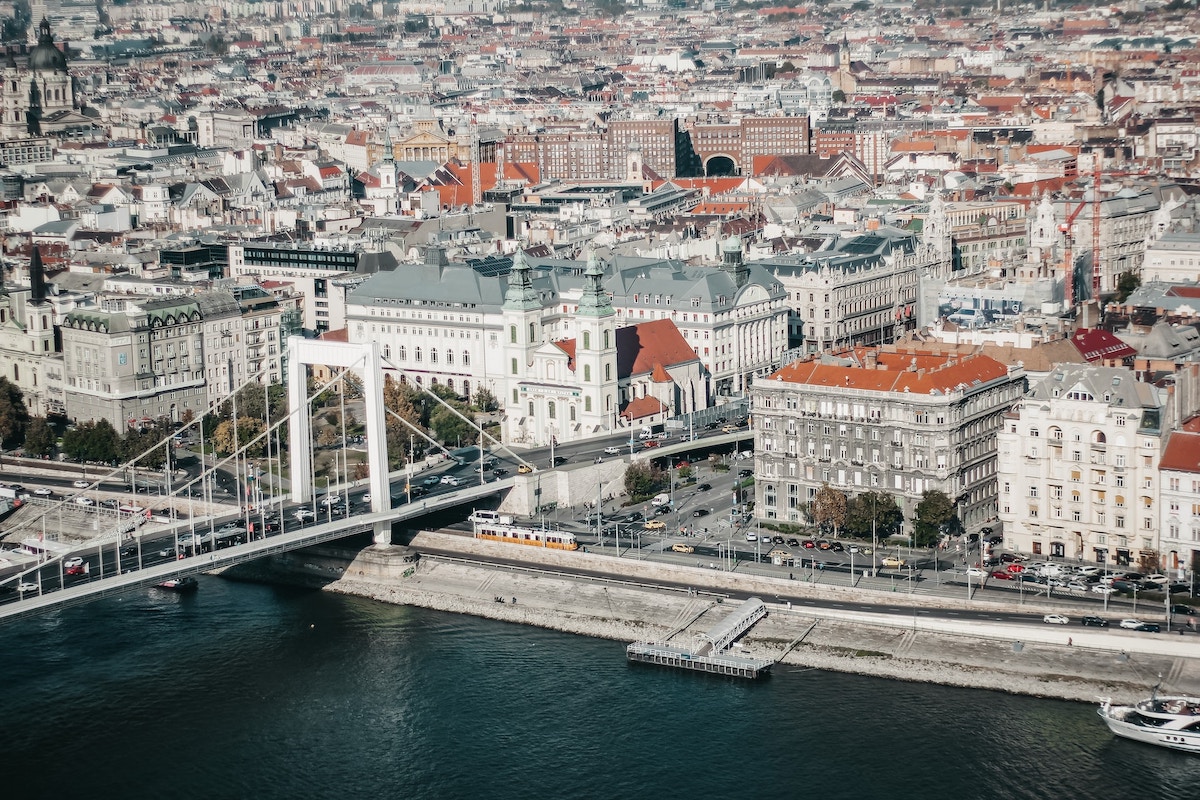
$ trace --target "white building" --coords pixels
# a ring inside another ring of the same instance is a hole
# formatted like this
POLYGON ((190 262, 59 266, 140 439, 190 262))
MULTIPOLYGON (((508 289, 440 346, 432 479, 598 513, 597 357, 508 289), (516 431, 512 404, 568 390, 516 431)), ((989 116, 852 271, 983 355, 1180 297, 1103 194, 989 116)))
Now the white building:
POLYGON ((1160 496, 1162 565, 1169 576, 1175 579, 1189 579, 1200 566, 1200 433, 1188 431, 1177 431, 1170 434, 1160 464, 1160 496))
POLYGON ((1141 566, 1155 572, 1160 564, 1158 493, 1159 461, 1170 419, 1167 391, 1139 381, 1129 369, 1063 364, 1038 383, 1008 415, 999 438, 1000 517, 1007 547, 1034 555, 1141 566))

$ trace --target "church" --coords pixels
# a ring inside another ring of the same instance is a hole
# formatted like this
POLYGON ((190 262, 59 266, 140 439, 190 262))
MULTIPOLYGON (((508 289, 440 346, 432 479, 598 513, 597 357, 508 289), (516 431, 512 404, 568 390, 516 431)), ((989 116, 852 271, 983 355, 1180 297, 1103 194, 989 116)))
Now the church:
POLYGON ((8 140, 49 135, 59 135, 74 130, 93 127, 92 120, 80 112, 81 102, 69 71, 66 42, 61 49, 54 43, 48 20, 42 18, 37 43, 23 59, 10 49, 6 52, 4 67, 0 72, 3 87, 0 91, 0 139, 8 140))

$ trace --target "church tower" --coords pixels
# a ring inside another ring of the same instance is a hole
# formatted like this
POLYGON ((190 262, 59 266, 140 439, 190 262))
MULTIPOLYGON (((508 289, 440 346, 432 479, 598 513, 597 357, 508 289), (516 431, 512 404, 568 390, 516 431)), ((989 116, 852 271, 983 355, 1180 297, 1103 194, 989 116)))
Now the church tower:
POLYGON ((523 251, 519 246, 514 256, 502 307, 503 331, 503 363, 501 367, 506 390, 504 400, 509 428, 509 440, 543 444, 549 443, 549 431, 537 421, 548 418, 545 408, 539 408, 539 399, 526 396, 524 384, 527 376, 532 377, 535 350, 542 344, 541 321, 543 306, 537 291, 532 284, 532 269, 526 261, 523 251))
POLYGON ((937 273, 943 277, 949 277, 953 266, 952 261, 953 257, 951 233, 944 202, 939 192, 935 194, 924 222, 922 233, 922 243, 931 254, 937 273))
POLYGON ((34 246, 31 253, 29 269, 31 292, 26 313, 26 327, 34 353, 47 354, 55 351, 54 318, 53 308, 46 300, 46 289, 45 272, 39 248, 34 246))
POLYGON ((745 286, 749 278, 749 268, 744 259, 741 238, 733 234, 721 244, 722 256, 722 268, 733 280, 737 289, 745 286))
POLYGON ((575 377, 582 391, 582 406, 580 419, 585 437, 600 428, 613 428, 618 386, 615 312, 603 283, 605 272, 594 250, 589 248, 584 284, 577 315, 578 332, 575 349, 575 377))

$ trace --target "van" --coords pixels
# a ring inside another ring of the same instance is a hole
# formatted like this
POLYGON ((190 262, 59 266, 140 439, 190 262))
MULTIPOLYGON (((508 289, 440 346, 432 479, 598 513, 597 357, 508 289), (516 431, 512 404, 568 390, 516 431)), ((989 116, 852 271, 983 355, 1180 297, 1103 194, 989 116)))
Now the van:
POLYGON ((660 493, 651 500, 651 504, 656 507, 665 505, 670 503, 670 496, 666 493, 660 493))
POLYGON ((639 440, 643 441, 654 438, 654 434, 650 428, 642 428, 639 434, 639 440))

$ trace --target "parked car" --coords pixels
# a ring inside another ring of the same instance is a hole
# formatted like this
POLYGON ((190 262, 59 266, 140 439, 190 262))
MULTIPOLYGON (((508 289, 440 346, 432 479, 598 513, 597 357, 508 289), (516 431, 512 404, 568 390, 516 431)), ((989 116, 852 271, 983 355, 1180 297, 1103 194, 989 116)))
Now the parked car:
POLYGON ((977 577, 982 578, 988 575, 987 571, 978 567, 970 567, 966 570, 966 574, 970 577, 977 577))
POLYGON ((845 547, 842 543, 837 541, 833 541, 830 545, 830 549, 834 552, 845 552, 845 547))
POLYGON ((800 541, 795 538, 788 538, 786 544, 790 547, 800 547, 800 541))
POLYGON ((746 541, 750 542, 754 542, 758 541, 758 536, 753 532, 746 532, 745 537, 746 541))
POLYGON ((1049 624, 1060 624, 1064 625, 1069 623, 1069 617, 1059 614, 1046 614, 1043 618, 1043 622, 1049 624))
POLYGON ((743 478, 749 477, 753 475, 753 470, 744 468, 738 471, 738 477, 743 478))
POLYGON ((817 546, 815 541, 810 539, 805 539, 802 544, 805 549, 813 549, 817 546))
POLYGON ((1085 616, 1081 618, 1081 624, 1085 626, 1102 627, 1108 627, 1109 623, 1108 620, 1097 616, 1085 616))
POLYGON ((990 573, 990 578, 997 580, 1013 580, 1013 575, 1005 571, 1001 571, 997 570, 990 573))
POLYGON ((440 476, 432 475, 427 477, 421 482, 423 486, 427 487, 431 487, 439 485, 440 481, 440 476))
POLYGON ((1091 587, 1091 592, 1104 595, 1110 595, 1118 591, 1111 586, 1102 584, 1096 584, 1091 587))
POLYGON ((821 539, 816 542, 817 548, 821 550, 830 550, 832 546, 831 542, 825 539, 821 539))

